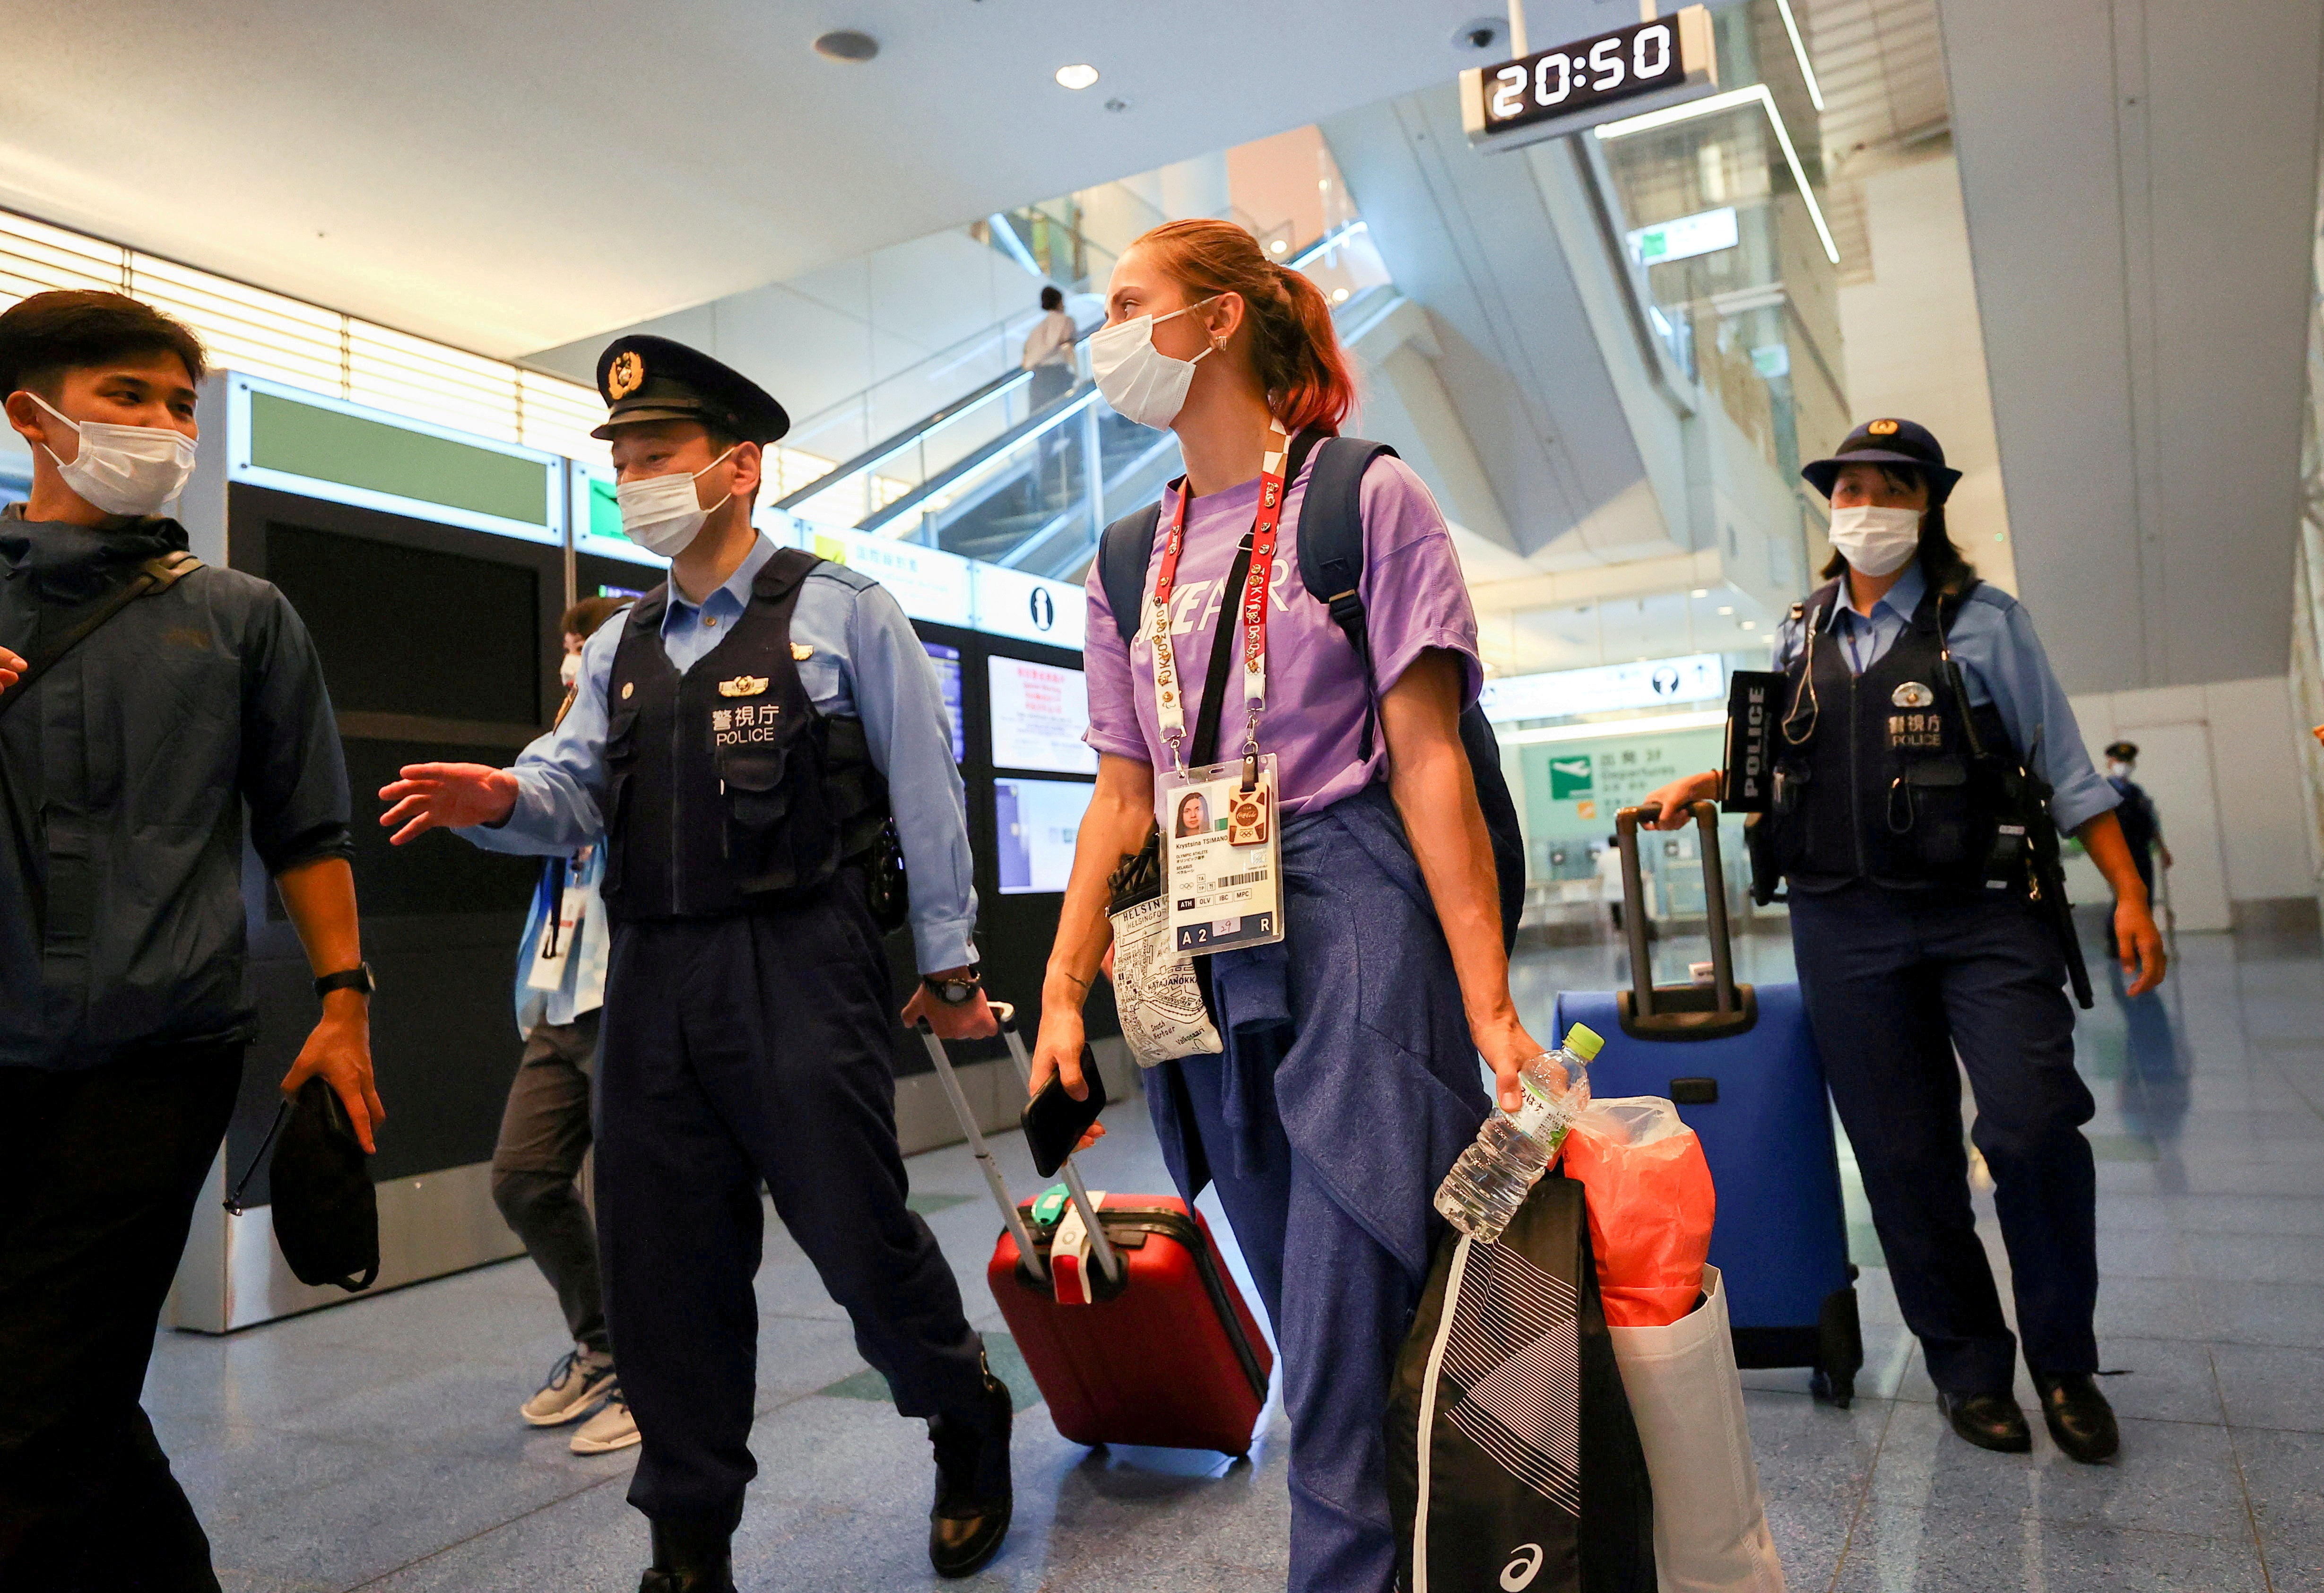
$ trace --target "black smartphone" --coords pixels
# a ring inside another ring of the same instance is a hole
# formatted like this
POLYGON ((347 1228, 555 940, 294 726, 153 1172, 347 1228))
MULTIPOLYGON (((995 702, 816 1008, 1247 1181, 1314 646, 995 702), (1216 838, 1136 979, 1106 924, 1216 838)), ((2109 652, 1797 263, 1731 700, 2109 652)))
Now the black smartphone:
POLYGON ((1109 1100, 1092 1053, 1086 1045, 1082 1055, 1082 1074, 1087 1089, 1087 1099, 1076 1100, 1065 1089, 1060 1073, 1023 1108, 1020 1122, 1038 1176, 1051 1177, 1072 1154, 1083 1135, 1095 1121, 1109 1100))

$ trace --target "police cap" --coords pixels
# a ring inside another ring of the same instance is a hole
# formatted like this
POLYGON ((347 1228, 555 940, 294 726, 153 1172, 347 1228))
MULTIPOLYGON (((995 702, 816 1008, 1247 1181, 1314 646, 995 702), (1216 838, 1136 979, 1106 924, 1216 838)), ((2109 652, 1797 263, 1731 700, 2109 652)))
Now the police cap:
POLYGON ((1841 466, 1850 464, 1886 465, 1917 469, 1929 481, 1931 505, 1942 503, 1962 474, 1946 465, 1942 447, 1929 429, 1913 421, 1896 419, 1878 419, 1863 423, 1851 431, 1831 457, 1812 462, 1802 467, 1801 474, 1829 499, 1841 466))
POLYGON ((606 422, 591 435, 607 440, 616 426, 638 422, 676 419, 692 420, 761 447, 786 434, 790 420, 780 404, 756 383, 715 359, 672 340, 650 335, 632 335, 614 340, 600 355, 596 368, 596 385, 610 411, 606 422))
POLYGON ((2135 762, 2138 755, 2138 748, 2135 743, 2126 741, 2118 741, 2108 745, 2105 750, 2105 755, 2108 760, 2125 762, 2135 762))

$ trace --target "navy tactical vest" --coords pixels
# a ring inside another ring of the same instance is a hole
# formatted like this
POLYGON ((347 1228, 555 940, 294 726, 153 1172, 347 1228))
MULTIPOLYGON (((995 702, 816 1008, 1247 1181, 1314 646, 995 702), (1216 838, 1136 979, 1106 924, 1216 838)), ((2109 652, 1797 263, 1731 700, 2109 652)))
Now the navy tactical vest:
POLYGON ((634 604, 625 620, 608 684, 609 721, 605 744, 607 862, 601 893, 613 920, 719 916, 800 898, 874 848, 889 818, 885 783, 872 761, 861 721, 818 713, 801 681, 790 640, 791 621, 802 584, 819 559, 788 548, 775 553, 753 580, 752 599, 724 640, 681 676, 667 658, 659 633, 669 594, 666 583, 634 604))
POLYGON ((1943 642, 1969 593, 1927 592, 1895 644, 1860 676, 1852 673, 1833 622, 1840 587, 1835 579, 1802 604, 1804 645, 1787 670, 1784 715, 1779 727, 1775 808, 1765 819, 1775 866, 1795 889, 1815 892, 1865 879, 1895 889, 2022 887, 2022 771, 2006 726, 1990 703, 1971 708, 1943 642), (1997 866, 2008 872, 2006 880, 1989 878, 1997 866))

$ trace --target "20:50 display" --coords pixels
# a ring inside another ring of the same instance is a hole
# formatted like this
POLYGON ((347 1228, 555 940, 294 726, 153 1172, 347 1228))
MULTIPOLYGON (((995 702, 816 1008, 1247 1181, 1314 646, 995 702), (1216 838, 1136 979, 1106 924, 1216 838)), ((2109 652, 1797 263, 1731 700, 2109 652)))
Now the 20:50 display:
POLYGON ((1635 36, 1626 62, 1619 36, 1600 39, 1592 46, 1586 59, 1554 51, 1539 58, 1529 73, 1524 62, 1512 62, 1496 70, 1489 110, 1494 120, 1508 120, 1525 114, 1529 77, 1533 106, 1545 109, 1564 102, 1578 87, 1602 94, 1619 88, 1626 80, 1641 81, 1661 77, 1671 69, 1674 38, 1669 25, 1658 23, 1643 28, 1635 36))

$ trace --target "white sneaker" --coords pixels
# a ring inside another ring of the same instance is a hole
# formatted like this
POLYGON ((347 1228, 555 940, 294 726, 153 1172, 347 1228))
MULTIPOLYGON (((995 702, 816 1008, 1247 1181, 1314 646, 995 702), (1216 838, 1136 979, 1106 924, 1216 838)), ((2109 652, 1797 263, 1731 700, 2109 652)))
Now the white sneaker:
POLYGON ((570 1451, 579 1455, 602 1454, 637 1445, 641 1441, 638 1427, 618 1384, 611 1389, 602 1407, 575 1432, 569 1443, 570 1451))
POLYGON ((576 1346, 553 1366, 544 1386, 520 1408, 524 1422, 540 1427, 561 1425, 586 1414, 616 1386, 613 1358, 576 1346))

